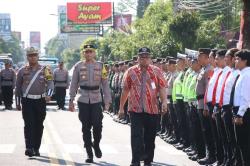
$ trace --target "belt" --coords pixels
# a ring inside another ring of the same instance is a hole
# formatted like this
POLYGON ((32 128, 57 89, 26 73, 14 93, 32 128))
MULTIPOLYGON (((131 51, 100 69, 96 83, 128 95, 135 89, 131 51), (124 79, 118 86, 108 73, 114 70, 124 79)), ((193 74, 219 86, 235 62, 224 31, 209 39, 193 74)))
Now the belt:
POLYGON ((196 98, 198 100, 204 99, 204 94, 200 95, 197 95, 196 98))
POLYGON ((45 93, 41 95, 34 95, 28 94, 27 96, 23 96, 24 98, 33 99, 40 99, 45 97, 47 95, 45 93))
POLYGON ((13 81, 13 79, 2 79, 2 81, 13 81))
POLYGON ((80 86, 81 89, 86 90, 98 90, 99 88, 99 86, 80 86))
POLYGON ((229 104, 225 105, 224 106, 223 104, 222 109, 227 110, 232 108, 233 107, 229 104))
POLYGON ((172 97, 172 95, 167 95, 167 99, 171 99, 172 97))
POLYGON ((55 81, 57 84, 57 82, 60 83, 66 83, 68 81, 55 81))
POLYGON ((235 106, 234 105, 233 110, 234 115, 237 115, 239 108, 239 106, 235 106))

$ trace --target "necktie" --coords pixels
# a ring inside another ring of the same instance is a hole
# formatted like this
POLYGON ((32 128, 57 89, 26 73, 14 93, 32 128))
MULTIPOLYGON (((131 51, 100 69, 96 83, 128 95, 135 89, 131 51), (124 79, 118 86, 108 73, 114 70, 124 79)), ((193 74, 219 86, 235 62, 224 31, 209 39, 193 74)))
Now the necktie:
POLYGON ((224 93, 225 85, 228 78, 231 73, 231 72, 232 71, 228 72, 222 86, 222 90, 221 91, 219 103, 220 107, 222 107, 223 103, 224 93))
POLYGON ((232 90, 230 96, 230 102, 229 102, 232 107, 234 103, 234 98, 235 88, 237 81, 240 75, 238 75, 235 80, 234 85, 233 83, 232 90))

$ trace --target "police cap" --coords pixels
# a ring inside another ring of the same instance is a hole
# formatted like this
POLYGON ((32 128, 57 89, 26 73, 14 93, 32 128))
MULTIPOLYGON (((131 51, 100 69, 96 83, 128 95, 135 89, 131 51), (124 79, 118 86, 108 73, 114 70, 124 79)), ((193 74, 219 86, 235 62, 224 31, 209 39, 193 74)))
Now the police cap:
POLYGON ((27 57, 29 55, 38 55, 39 54, 39 50, 34 47, 29 47, 26 49, 26 53, 27 57))
POLYGON ((150 55, 151 52, 149 48, 147 47, 143 47, 138 50, 138 55, 146 54, 150 55))

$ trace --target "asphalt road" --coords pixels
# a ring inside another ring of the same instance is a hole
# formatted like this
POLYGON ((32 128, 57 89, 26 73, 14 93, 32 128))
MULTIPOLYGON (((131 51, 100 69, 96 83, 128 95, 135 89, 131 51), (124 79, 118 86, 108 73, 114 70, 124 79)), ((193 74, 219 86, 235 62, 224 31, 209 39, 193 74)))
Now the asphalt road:
MULTIPOLYGON (((56 106, 48 106, 47 116, 44 124, 45 128, 40 153, 41 151, 41 157, 28 158, 24 154, 25 149, 23 131, 23 123, 22 116, 20 111, 3 111, 0 105, 0 166, 44 166, 51 165, 55 166, 60 165, 70 165, 75 166, 86 165, 90 165, 85 163, 86 153, 83 145, 80 121, 78 119, 78 113, 76 112, 60 111, 56 110, 56 106)), ((103 152, 103 157, 99 159, 94 158, 95 163, 91 165, 101 166, 129 166, 131 159, 130 136, 130 125, 124 125, 114 122, 110 116, 104 113, 103 127, 103 137, 101 143, 101 148, 103 152)), ((153 165, 160 166, 170 166, 174 165, 179 166, 195 166, 199 164, 190 160, 188 158, 184 152, 177 150, 171 145, 167 144, 158 137, 157 136, 156 143, 155 156, 153 165)))

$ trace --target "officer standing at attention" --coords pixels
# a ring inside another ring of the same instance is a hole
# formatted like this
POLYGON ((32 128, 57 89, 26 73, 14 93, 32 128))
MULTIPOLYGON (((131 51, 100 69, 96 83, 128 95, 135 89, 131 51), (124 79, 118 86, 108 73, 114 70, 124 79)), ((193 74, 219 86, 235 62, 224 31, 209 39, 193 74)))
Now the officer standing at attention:
POLYGON ((150 65, 151 58, 150 49, 146 47, 141 47, 138 52, 138 64, 128 69, 125 73, 123 79, 123 89, 120 101, 120 106, 119 115, 120 117, 124 116, 124 106, 128 98, 128 112, 130 113, 131 127, 131 136, 132 158, 131 166, 140 166, 140 160, 144 160, 144 166, 151 166, 154 157, 155 141, 157 126, 157 119, 159 112, 157 105, 157 98, 158 92, 162 103, 162 108, 163 112, 167 112, 166 83, 162 70, 154 65, 150 65))
POLYGON ((12 68, 11 67, 11 61, 7 60, 5 62, 5 69, 1 70, 0 75, 0 82, 2 94, 5 107, 5 109, 10 110, 12 110, 13 96, 13 90, 15 86, 16 80, 16 74, 14 69, 12 68))
POLYGON ((111 102, 111 93, 109 87, 107 71, 102 63, 95 60, 96 54, 94 45, 88 44, 84 46, 83 55, 85 59, 84 61, 79 61, 74 67, 72 79, 69 91, 70 96, 69 109, 70 111, 74 111, 74 104, 73 102, 80 85, 80 97, 78 98, 79 118, 82 124, 83 139, 87 154, 87 158, 85 161, 88 163, 93 163, 93 157, 92 146, 93 146, 95 153, 96 158, 102 158, 102 153, 99 144, 101 139, 103 114, 102 113, 102 100, 100 91, 100 87, 102 87, 104 96, 105 110, 108 110, 109 106, 111 102), (93 128, 93 133, 94 141, 92 144, 91 131, 92 126, 93 128))
POLYGON ((53 91, 54 87, 52 74, 50 70, 47 66, 43 66, 38 63, 38 54, 39 54, 38 50, 33 47, 29 47, 26 52, 28 64, 23 67, 18 71, 16 85, 16 93, 15 91, 16 99, 16 104, 17 110, 22 110, 22 114, 24 121, 24 132, 26 148, 25 155, 30 157, 35 156, 40 156, 39 150, 41 143, 44 125, 43 127, 43 121, 45 120, 46 112, 46 102, 50 101, 53 91))
POLYGON ((65 104, 66 89, 69 87, 69 81, 70 83, 68 72, 65 68, 64 70, 64 65, 63 61, 60 61, 58 66, 59 67, 55 69, 53 75, 55 87, 55 94, 57 102, 58 108, 59 109, 65 110, 64 106, 65 104))

